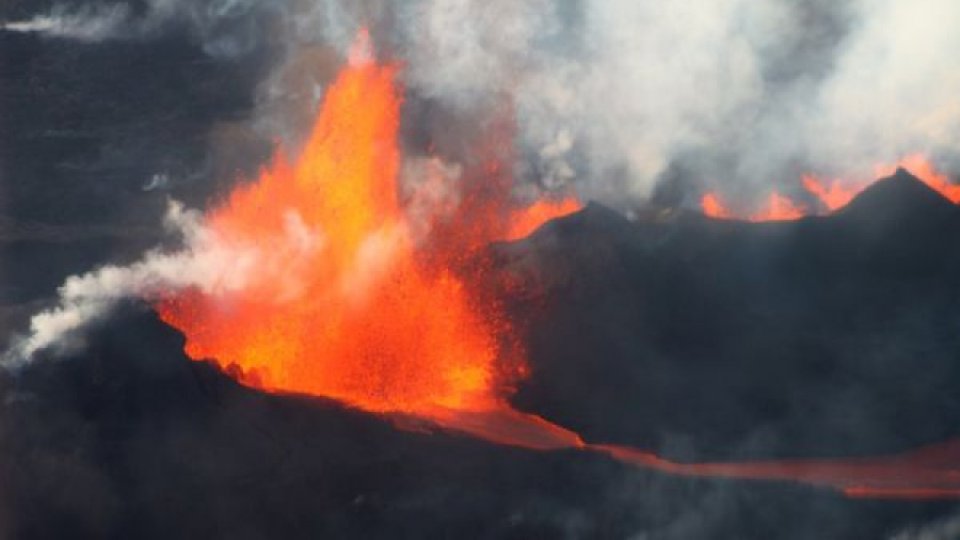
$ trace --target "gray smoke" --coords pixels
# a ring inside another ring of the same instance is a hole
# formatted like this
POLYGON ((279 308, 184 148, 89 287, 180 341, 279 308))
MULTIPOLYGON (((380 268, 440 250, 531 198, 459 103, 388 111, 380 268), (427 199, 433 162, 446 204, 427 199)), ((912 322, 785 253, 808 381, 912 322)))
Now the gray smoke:
MULTIPOLYGON (((698 185, 716 185, 744 196, 795 180, 803 170, 868 179, 878 163, 894 163, 905 154, 921 152, 950 161, 960 126, 960 54, 960 37, 951 27, 960 17, 960 6, 949 0, 922 0, 908 4, 891 0, 723 0, 707 3, 698 1, 568 0, 417 0, 403 3, 335 0, 224 0, 203 5, 179 0, 149 0, 145 15, 134 17, 120 3, 80 11, 57 7, 31 21, 8 23, 6 28, 90 40, 149 34, 171 20, 186 21, 212 55, 236 56, 269 42, 280 42, 284 51, 272 76, 263 83, 258 128, 274 140, 297 141, 337 62, 362 24, 370 27, 384 55, 401 57, 408 91, 453 111, 481 111, 508 95, 516 106, 518 141, 535 181, 549 188, 573 182, 584 197, 608 201, 643 200, 672 167, 682 166, 698 185)), ((470 126, 445 126, 445 134, 467 131, 470 126)))

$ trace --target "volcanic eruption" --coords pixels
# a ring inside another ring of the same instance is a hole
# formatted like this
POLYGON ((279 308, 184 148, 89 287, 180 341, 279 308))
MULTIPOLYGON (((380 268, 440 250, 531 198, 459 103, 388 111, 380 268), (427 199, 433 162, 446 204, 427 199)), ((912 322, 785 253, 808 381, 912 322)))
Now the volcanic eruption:
MULTIPOLYGON (((186 333, 186 352, 195 359, 211 358, 246 384, 269 391, 303 393, 333 398, 369 412, 409 414, 497 442, 533 448, 586 448, 673 474, 791 480, 835 487, 854 497, 960 497, 960 485, 942 476, 952 470, 953 445, 935 451, 951 459, 927 459, 929 452, 863 461, 788 461, 765 463, 681 464, 663 460, 647 452, 622 446, 585 443, 579 435, 539 417, 517 411, 509 404, 511 390, 530 371, 510 322, 493 296, 479 286, 489 268, 473 268, 473 277, 457 274, 456 265, 463 252, 477 251, 491 241, 521 238, 545 221, 579 210, 575 199, 537 201, 532 206, 514 206, 507 191, 487 195, 482 207, 427 218, 452 220, 455 238, 439 244, 411 236, 415 226, 399 198, 397 133, 400 98, 395 80, 398 67, 375 61, 366 31, 359 33, 348 64, 330 86, 307 144, 291 164, 281 152, 256 181, 239 187, 205 218, 211 234, 226 245, 271 245, 269 259, 250 262, 257 269, 240 290, 218 295, 189 290, 165 295, 156 305, 163 320, 186 333)), ((750 221, 793 220, 805 214, 791 199, 772 192, 768 207, 749 217, 750 221)), ((943 192, 951 187, 924 162, 913 157, 926 184, 943 192)), ((704 196, 704 209, 714 217, 733 218, 712 193, 704 196)), ((837 196, 811 189, 818 181, 805 176, 805 185, 830 209, 837 196)))
MULTIPOLYGON (((0 110, 20 129, 0 135, 0 163, 18 163, 13 174, 48 178, 54 187, 0 186, 0 279, 0 320, 30 324, 0 359, 0 537, 402 537, 840 537, 910 535, 913 526, 950 529, 960 491, 960 363, 960 256, 949 242, 960 230, 960 194, 952 152, 952 79, 929 89, 929 102, 912 93, 930 78, 904 83, 901 48, 876 43, 902 8, 878 4, 857 13, 822 2, 705 3, 578 2, 216 2, 210 6, 149 0, 140 7, 55 8, 30 20, 21 4, 0 34, 24 59, 0 64, 0 110), (116 67, 101 85, 67 84, 90 76, 68 70, 75 54, 116 67), (77 223, 51 225, 5 200, 35 196, 55 219, 81 208, 77 223), (159 41, 173 58, 141 69, 159 41), (164 100, 167 78, 191 93, 164 100), (118 105, 86 103, 115 89, 118 105), (63 264, 41 263, 64 247, 63 264), (116 177, 141 182, 112 190, 116 177), (849 104, 870 103, 869 119, 849 104)), ((939 50, 956 41, 929 30, 939 50)))

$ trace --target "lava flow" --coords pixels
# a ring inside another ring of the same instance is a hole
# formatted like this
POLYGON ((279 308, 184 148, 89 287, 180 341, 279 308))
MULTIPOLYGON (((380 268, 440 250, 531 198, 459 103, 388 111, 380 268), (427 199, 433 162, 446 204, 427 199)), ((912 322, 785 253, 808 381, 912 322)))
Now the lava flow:
POLYGON ((509 344, 512 329, 494 301, 454 270, 465 253, 496 240, 520 238, 547 220, 579 209, 576 200, 541 201, 525 208, 511 205, 508 190, 496 189, 462 197, 452 219, 422 235, 422 212, 410 212, 397 193, 401 157, 397 139, 401 99, 395 81, 397 66, 375 62, 365 33, 361 33, 349 63, 329 87, 310 137, 301 154, 291 162, 280 153, 257 181, 237 188, 224 203, 204 218, 205 231, 233 255, 231 284, 216 293, 194 289, 171 292, 155 304, 162 319, 185 333, 187 354, 194 359, 212 359, 245 384, 268 391, 301 393, 327 397, 373 413, 388 413, 398 422, 422 422, 467 433, 494 442, 542 450, 571 448, 593 451, 672 474, 792 480, 841 489, 851 496, 911 496, 933 493, 948 497, 960 492, 960 480, 939 478, 953 460, 931 462, 930 452, 875 461, 791 462, 744 464, 675 464, 635 449, 585 443, 576 433, 536 416, 516 411, 507 403, 511 387, 528 372, 523 357, 509 344))
MULTIPOLYGON (((764 221, 786 221, 798 219, 805 216, 833 212, 842 208, 874 181, 870 180, 855 181, 839 179, 828 181, 813 174, 804 174, 801 179, 802 188, 814 199, 815 205, 809 205, 774 192, 769 196, 760 209, 752 213, 741 214, 730 210, 716 192, 707 192, 701 197, 700 206, 705 215, 718 219, 740 219, 757 222, 764 221)), ((898 167, 906 169, 928 186, 956 204, 960 203, 960 184, 951 183, 947 175, 937 170, 923 154, 910 154, 893 165, 879 165, 874 168, 875 177, 883 177, 893 175, 898 167)))

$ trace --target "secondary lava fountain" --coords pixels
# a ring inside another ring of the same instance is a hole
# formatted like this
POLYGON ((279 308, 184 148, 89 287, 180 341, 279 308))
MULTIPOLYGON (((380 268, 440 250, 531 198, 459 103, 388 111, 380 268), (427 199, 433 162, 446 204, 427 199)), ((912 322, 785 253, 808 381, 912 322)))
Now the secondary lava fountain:
MULTIPOLYGON (((841 489, 850 496, 884 497, 957 496, 960 489, 954 482, 931 481, 952 467, 927 453, 872 461, 806 461, 728 464, 676 464, 633 448, 587 444, 575 433, 536 416, 514 410, 507 401, 513 384, 528 373, 516 343, 509 343, 512 329, 495 302, 455 272, 465 253, 493 241, 521 238, 549 219, 573 212, 581 206, 575 199, 542 200, 526 207, 514 205, 503 185, 464 196, 453 216, 423 236, 422 212, 410 212, 398 194, 401 158, 397 138, 401 100, 395 81, 398 66, 375 62, 366 33, 361 31, 348 64, 328 89, 311 135, 299 156, 291 162, 279 151, 272 165, 254 182, 239 187, 204 219, 205 231, 233 256, 234 282, 217 293, 195 289, 169 292, 155 304, 161 319, 185 332, 187 354, 196 359, 210 358, 247 385, 270 391, 302 393, 328 397, 371 412, 388 413, 399 423, 426 421, 496 442, 537 449, 573 448, 593 451, 672 474, 799 481, 841 489)), ((775 202, 780 212, 795 213, 787 200, 775 202)), ((487 164, 489 174, 502 173, 503 167, 487 164)))

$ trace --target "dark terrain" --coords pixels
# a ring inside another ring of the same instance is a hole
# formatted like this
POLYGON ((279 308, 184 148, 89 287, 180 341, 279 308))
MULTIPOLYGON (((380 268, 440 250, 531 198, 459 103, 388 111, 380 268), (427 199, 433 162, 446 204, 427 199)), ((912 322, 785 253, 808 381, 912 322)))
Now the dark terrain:
POLYGON ((0 393, 0 538, 477 538, 874 538, 954 511, 954 503, 879 502, 847 500, 833 492, 786 484, 695 480, 670 477, 617 463, 605 457, 572 451, 542 453, 493 445, 453 434, 416 432, 397 428, 383 418, 354 411, 321 399, 263 394, 240 386, 208 364, 189 361, 181 352, 183 338, 140 306, 126 306, 100 327, 90 331, 87 350, 68 358, 44 357, 15 377, 3 377, 0 393))
POLYGON ((523 385, 513 402, 582 433, 589 441, 637 445, 679 460, 703 460, 856 455, 897 452, 960 435, 960 394, 960 258, 950 239, 960 233, 960 209, 905 172, 875 183, 835 216, 756 224, 712 220, 683 213, 659 222, 631 223, 599 205, 589 205, 583 212, 549 224, 525 242, 496 248, 497 263, 528 289, 532 301, 515 303, 518 319, 529 321, 526 336, 535 377, 523 385))
MULTIPOLYGON (((322 399, 264 394, 238 385, 210 364, 189 361, 182 352, 183 337, 139 304, 130 304, 88 333, 87 347, 65 359, 49 353, 15 375, 6 375, 0 393, 0 521, 15 538, 88 537, 314 538, 530 537, 773 538, 876 538, 953 511, 955 502, 850 501, 831 491, 781 483, 695 480, 667 476, 577 451, 543 453, 493 445, 453 433, 414 431, 322 399)), ((549 224, 525 241, 493 248, 504 280, 524 284, 511 295, 516 316, 528 322, 527 334, 534 370, 513 401, 596 441, 627 443, 658 450, 675 459, 867 455, 907 449, 957 435, 955 341, 957 256, 940 245, 959 226, 956 208, 904 173, 876 184, 837 216, 789 223, 752 225, 682 215, 663 222, 631 223, 599 205, 549 224)))

